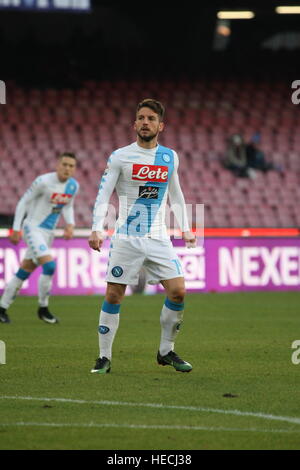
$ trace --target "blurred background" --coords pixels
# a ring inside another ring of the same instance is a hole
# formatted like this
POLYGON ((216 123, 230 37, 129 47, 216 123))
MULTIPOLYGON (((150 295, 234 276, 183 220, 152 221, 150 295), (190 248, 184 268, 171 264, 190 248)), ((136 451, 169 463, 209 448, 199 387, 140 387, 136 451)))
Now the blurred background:
POLYGON ((300 43, 300 15, 295 12, 284 14, 276 7, 289 6, 290 2, 272 1, 210 1, 206 6, 202 3, 144 2, 24 0, 16 1, 0 0, 0 43, 1 59, 0 78, 6 84, 6 104, 0 105, 0 168, 1 172, 0 227, 10 227, 17 201, 37 175, 54 169, 56 155, 63 151, 75 152, 79 160, 77 177, 82 187, 76 201, 77 227, 90 228, 93 207, 101 174, 112 151, 136 140, 132 128, 136 104, 145 97, 152 97, 162 101, 166 108, 166 128, 159 142, 176 150, 181 158, 180 177, 187 203, 205 203, 205 226, 214 228, 227 227, 296 228, 300 226, 300 158, 299 110, 296 81, 300 79, 299 61, 300 43), (232 18, 227 12, 240 10, 245 18, 232 18))

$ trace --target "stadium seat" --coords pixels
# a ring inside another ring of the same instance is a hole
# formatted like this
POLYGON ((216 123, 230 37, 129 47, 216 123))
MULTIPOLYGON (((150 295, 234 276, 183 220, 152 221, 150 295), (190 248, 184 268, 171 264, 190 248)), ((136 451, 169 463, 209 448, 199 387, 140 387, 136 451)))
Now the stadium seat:
MULTIPOLYGON (((230 226, 300 226, 299 212, 300 188, 300 160, 299 156, 300 140, 297 111, 285 97, 285 85, 278 82, 274 90, 269 83, 245 79, 243 85, 232 79, 223 84, 220 80, 164 80, 160 82, 148 79, 148 81, 137 80, 133 81, 119 80, 115 82, 90 80, 85 82, 80 89, 33 89, 25 91, 12 83, 10 93, 10 106, 1 108, 0 162, 3 179, 13 182, 5 192, 5 197, 1 203, 1 213, 12 213, 19 197, 38 174, 53 170, 54 156, 63 151, 75 151, 79 160, 77 176, 81 185, 81 191, 76 199, 77 225, 90 227, 91 212, 97 192, 100 178, 112 150, 135 141, 135 135, 132 126, 136 104, 141 96, 155 95, 167 103, 166 126, 159 143, 175 149, 179 153, 180 163, 179 171, 181 184, 187 202, 204 203, 206 212, 206 224, 217 227, 230 226), (254 179, 239 179, 220 165, 226 149, 226 140, 232 133, 241 132, 248 141, 257 130, 262 134, 261 146, 268 160, 281 167, 283 171, 256 172, 254 179), (122 106, 125 96, 127 107, 122 106)), ((112 199, 116 205, 115 193, 112 199)))

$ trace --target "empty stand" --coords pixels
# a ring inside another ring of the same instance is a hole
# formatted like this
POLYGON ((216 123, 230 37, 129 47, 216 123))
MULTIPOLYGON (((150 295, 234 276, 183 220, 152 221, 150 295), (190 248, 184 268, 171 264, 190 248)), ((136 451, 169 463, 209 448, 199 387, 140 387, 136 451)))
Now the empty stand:
MULTIPOLYGON (((287 97, 285 84, 248 81, 240 82, 232 80, 226 82, 198 80, 136 81, 96 82, 91 80, 84 83, 81 89, 69 89, 23 90, 12 83, 8 83, 9 103, 0 107, 0 165, 3 183, 0 213, 13 214, 18 199, 37 175, 54 170, 56 155, 63 151, 71 151, 77 154, 79 162, 76 176, 82 186, 75 203, 77 227, 91 227, 92 211, 100 179, 110 153, 117 148, 127 145, 135 140, 133 125, 136 103, 146 97, 154 97, 166 104, 166 127, 159 140, 161 144, 176 149, 180 158, 180 178, 187 203, 201 203, 205 205, 205 225, 212 227, 294 227, 300 225, 299 203, 300 197, 300 136, 297 132, 300 124, 299 110, 287 97), (257 130, 262 134, 261 146, 268 160, 281 167, 282 171, 257 172, 255 179, 238 179, 221 166, 221 160, 225 152, 227 138, 233 133, 241 133, 247 142, 257 130)), ((114 193, 113 204, 118 202, 114 193)))

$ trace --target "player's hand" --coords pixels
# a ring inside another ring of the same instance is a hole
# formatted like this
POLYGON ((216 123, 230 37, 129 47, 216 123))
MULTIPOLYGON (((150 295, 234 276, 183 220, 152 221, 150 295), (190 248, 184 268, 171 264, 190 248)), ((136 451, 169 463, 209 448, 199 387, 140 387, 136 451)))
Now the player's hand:
POLYGON ((9 239, 12 244, 17 245, 21 239, 21 232, 17 231, 14 231, 9 235, 9 239))
POLYGON ((90 236, 88 240, 89 246, 93 249, 100 252, 101 251, 101 247, 104 240, 104 238, 101 232, 97 231, 93 231, 90 236))
POLYGON ((196 235, 189 231, 187 232, 183 232, 183 238, 185 242, 187 248, 195 248, 196 246, 196 235))
POLYGON ((64 233, 63 235, 64 239, 69 240, 72 238, 73 238, 74 226, 72 225, 67 225, 64 229, 64 233))

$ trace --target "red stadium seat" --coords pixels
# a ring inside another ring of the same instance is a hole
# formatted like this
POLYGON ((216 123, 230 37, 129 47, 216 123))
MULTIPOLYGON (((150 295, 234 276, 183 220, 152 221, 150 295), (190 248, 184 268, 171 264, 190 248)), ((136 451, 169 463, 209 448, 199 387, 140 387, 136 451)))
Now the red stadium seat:
POLYGON ((217 227, 228 226, 300 226, 299 210, 300 190, 300 139, 297 109, 285 98, 285 85, 279 82, 273 87, 269 83, 244 80, 242 85, 233 79, 224 83, 219 80, 204 81, 174 80, 162 81, 119 80, 112 84, 109 80, 99 82, 92 80, 87 81, 77 90, 33 89, 25 91, 12 84, 10 92, 10 107, 4 107, 0 117, 1 132, 0 139, 1 150, 0 161, 3 178, 12 182, 5 194, 5 203, 1 207, 6 213, 13 212, 18 198, 39 173, 52 171, 54 159, 58 153, 66 150, 75 152, 79 159, 78 179, 80 177, 81 191, 76 200, 79 226, 91 226, 91 212, 97 192, 99 181, 111 151, 136 140, 132 126, 137 101, 146 94, 159 96, 162 101, 171 104, 167 107, 165 131, 161 134, 160 143, 178 151, 180 162, 180 179, 187 202, 201 202, 205 204, 207 216, 206 224, 217 227), (257 172, 254 179, 239 179, 220 165, 226 149, 226 140, 232 133, 241 132, 247 141, 258 130, 262 133, 261 148, 266 154, 267 159, 282 167, 282 172, 271 171, 266 173, 257 172), (123 106, 125 96, 127 107, 123 106))

